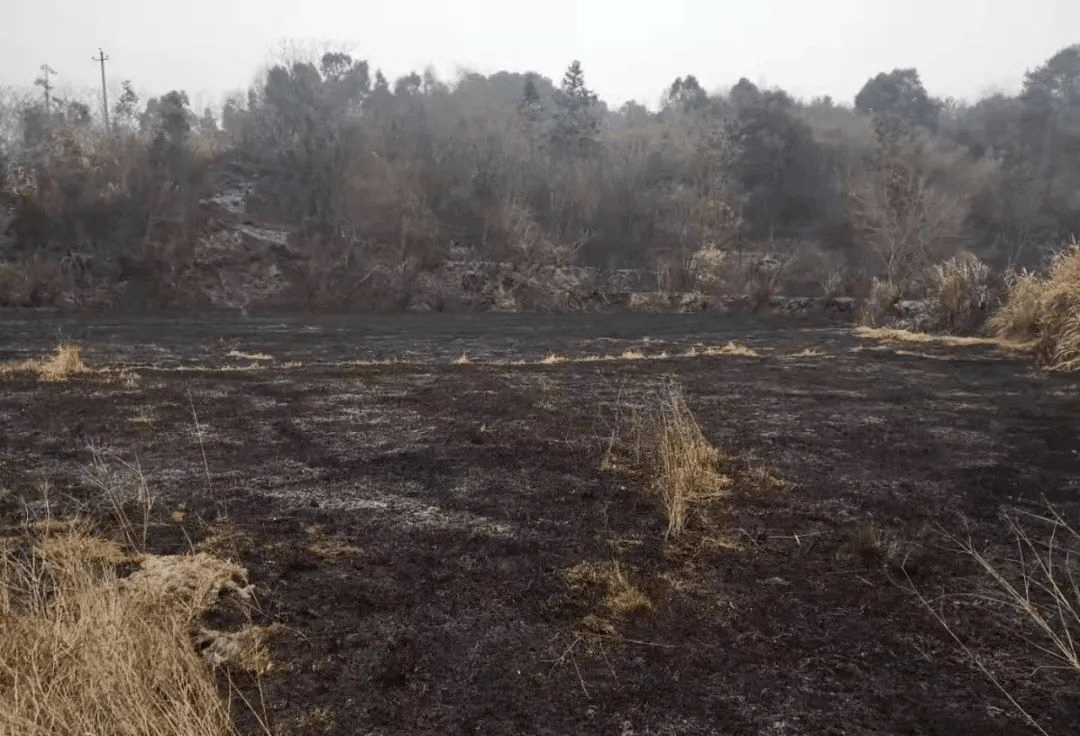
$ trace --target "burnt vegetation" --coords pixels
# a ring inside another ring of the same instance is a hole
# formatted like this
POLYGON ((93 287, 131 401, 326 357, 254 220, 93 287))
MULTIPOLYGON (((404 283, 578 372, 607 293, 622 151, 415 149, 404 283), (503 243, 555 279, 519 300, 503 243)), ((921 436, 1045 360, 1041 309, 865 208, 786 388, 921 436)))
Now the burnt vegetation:
POLYGON ((9 92, 0 97, 0 670, 0 736, 11 734, 766 734, 1080 733, 1080 523, 1080 390, 1080 45, 1027 72, 1021 93, 964 103, 932 97, 913 68, 876 74, 846 106, 740 82, 711 93, 692 75, 673 80, 658 109, 606 106, 575 60, 558 82, 533 74, 410 74, 392 82, 366 62, 334 49, 284 51, 247 92, 200 114, 178 89, 142 102, 129 82, 115 98, 108 133, 86 103, 52 95, 46 66, 43 101, 9 92))

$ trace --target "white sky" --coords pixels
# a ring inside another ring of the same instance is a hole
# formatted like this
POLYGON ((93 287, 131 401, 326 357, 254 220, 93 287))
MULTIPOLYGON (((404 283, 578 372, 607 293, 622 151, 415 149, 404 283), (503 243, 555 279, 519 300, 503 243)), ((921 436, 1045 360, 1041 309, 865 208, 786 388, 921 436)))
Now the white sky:
POLYGON ((73 0, 0 0, 0 85, 29 86, 47 61, 58 73, 58 90, 87 92, 100 83, 99 68, 91 59, 100 45, 110 57, 107 67, 111 89, 128 77, 143 94, 186 89, 196 107, 219 103, 225 93, 245 88, 282 39, 339 41, 390 79, 431 64, 446 79, 462 66, 486 73, 500 70, 540 72, 558 82, 569 61, 581 59, 588 84, 613 107, 633 98, 654 107, 662 91, 675 77, 693 73, 710 90, 729 87, 742 76, 804 97, 825 94, 849 103, 868 77, 898 67, 916 66, 931 94, 972 99, 991 91, 1017 90, 1025 73, 1065 46, 1080 42, 1080 0, 591 0, 73 0))

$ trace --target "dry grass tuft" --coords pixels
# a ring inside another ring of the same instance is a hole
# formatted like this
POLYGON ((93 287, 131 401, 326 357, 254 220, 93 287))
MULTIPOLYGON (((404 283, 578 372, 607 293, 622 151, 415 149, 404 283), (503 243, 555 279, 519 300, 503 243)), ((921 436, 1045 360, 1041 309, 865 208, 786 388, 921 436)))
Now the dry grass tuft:
POLYGON ((667 380, 656 394, 648 398, 642 406, 630 410, 625 417, 620 416, 607 443, 601 462, 601 470, 641 477, 663 504, 667 520, 665 540, 673 540, 684 536, 692 519, 702 539, 719 540, 716 534, 723 517, 730 511, 729 501, 735 496, 749 498, 760 494, 790 489, 792 483, 778 475, 765 461, 752 452, 732 456, 710 443, 688 406, 681 386, 676 380, 667 380))
POLYGON ((847 546, 847 550, 856 561, 866 568, 876 568, 897 562, 900 558, 903 546, 894 538, 873 521, 868 521, 861 524, 851 533, 847 546))
POLYGON ((453 365, 471 365, 473 362, 471 358, 465 353, 463 353, 453 361, 453 365))
POLYGON ((111 461, 99 448, 91 445, 91 462, 84 475, 87 484, 99 491, 112 508, 114 519, 118 524, 125 541, 131 548, 145 548, 151 512, 156 501, 138 461, 131 463, 118 460, 111 461))
POLYGON ((757 350, 733 341, 730 341, 722 346, 710 346, 706 347, 696 354, 708 356, 732 356, 755 357, 760 357, 760 353, 757 350))
POLYGON ((45 381, 62 381, 74 375, 87 371, 87 367, 81 358, 81 351, 78 346, 70 343, 62 343, 57 347, 53 356, 39 365, 37 369, 39 376, 45 381))
POLYGON ((233 349, 226 354, 227 357, 253 361, 273 361, 274 357, 271 355, 263 353, 248 353, 233 349))
POLYGON ((63 381, 74 375, 86 372, 90 370, 81 358, 81 350, 77 345, 70 343, 60 343, 53 354, 49 359, 27 360, 22 362, 0 366, 0 375, 21 374, 35 374, 43 380, 54 382, 63 381))
POLYGON ((265 643, 274 630, 249 627, 238 632, 212 632, 201 627, 201 617, 212 607, 230 603, 245 611, 253 599, 244 569, 208 555, 159 556, 127 554, 119 544, 90 536, 75 523, 48 533, 29 534, 22 545, 6 545, 0 567, 0 651, 0 733, 82 736, 89 734, 219 736, 233 732, 228 704, 219 695, 212 673, 219 666, 261 673, 270 665, 265 643), (136 572, 122 578, 120 569, 137 564, 136 572))
POLYGON ((859 311, 858 320, 860 325, 868 327, 878 327, 892 311, 900 299, 901 292, 898 286, 889 281, 875 278, 872 282, 868 295, 859 311))
POLYGON ((959 334, 970 333, 980 330, 985 323, 990 300, 989 267, 972 253, 964 252, 944 262, 935 264, 929 269, 926 304, 927 313, 919 326, 926 331, 959 334))
POLYGON ((1055 256, 1046 279, 1025 273, 1014 276, 1011 280, 1006 304, 991 318, 989 325, 994 335, 1013 341, 1033 341, 1039 358, 1049 369, 1070 372, 1080 370, 1080 242, 1075 240, 1055 256))
POLYGON ((593 591, 601 591, 603 612, 613 617, 622 617, 636 612, 651 610, 653 605, 646 596, 632 584, 618 561, 599 563, 580 563, 564 571, 564 578, 574 593, 583 594, 593 591))
POLYGON ((854 334, 858 337, 886 342, 903 342, 925 344, 937 344, 955 347, 966 347, 984 345, 993 346, 1003 350, 1025 352, 1032 348, 1032 343, 997 337, 957 336, 925 333, 899 329, 859 326, 854 329, 854 334))
POLYGON ((642 351, 637 349, 626 349, 619 357, 623 360, 640 360, 646 357, 642 351))
POLYGON ((308 541, 307 550, 311 553, 329 561, 333 561, 349 557, 353 557, 363 554, 362 549, 348 543, 339 537, 328 535, 322 524, 303 524, 304 534, 308 541))
POLYGON ((791 357, 797 358, 806 357, 822 357, 826 355, 824 350, 816 346, 811 346, 791 355, 791 357))
POLYGON ((686 403, 684 392, 679 384, 670 380, 665 387, 654 426, 655 448, 652 454, 655 467, 654 489, 664 505, 668 519, 666 538, 677 537, 683 533, 691 508, 697 504, 728 497, 733 484, 731 477, 720 472, 720 464, 728 458, 708 441, 686 403))

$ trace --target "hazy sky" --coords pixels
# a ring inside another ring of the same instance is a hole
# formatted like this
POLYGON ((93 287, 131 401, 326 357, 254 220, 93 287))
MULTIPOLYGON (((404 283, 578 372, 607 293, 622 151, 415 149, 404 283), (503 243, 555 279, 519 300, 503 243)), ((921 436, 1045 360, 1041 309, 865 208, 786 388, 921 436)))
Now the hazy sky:
POLYGON ((848 103, 869 76, 898 67, 916 66, 931 94, 973 98, 990 91, 1017 89, 1024 73, 1067 45, 1080 42, 1080 0, 578 0, 340 0, 0 0, 7 7, 0 22, 0 85, 29 85, 46 61, 58 72, 57 87, 85 91, 100 83, 99 69, 91 59, 100 45, 111 58, 107 65, 111 89, 129 77, 141 91, 158 94, 175 88, 187 90, 196 106, 219 103, 224 93, 246 87, 283 39, 340 41, 391 79, 430 64, 444 77, 452 77, 460 66, 487 73, 502 69, 539 72, 558 81, 570 59, 581 59, 589 84, 612 106, 634 98, 652 106, 675 77, 693 73, 709 90, 732 86, 741 76, 806 97, 825 93, 848 103))

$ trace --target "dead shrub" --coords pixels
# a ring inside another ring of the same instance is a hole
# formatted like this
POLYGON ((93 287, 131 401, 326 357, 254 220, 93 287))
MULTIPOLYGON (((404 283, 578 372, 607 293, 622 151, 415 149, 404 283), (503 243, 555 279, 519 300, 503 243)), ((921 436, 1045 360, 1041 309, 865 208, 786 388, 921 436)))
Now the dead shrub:
POLYGON ((1073 240, 1069 245, 1054 256, 1047 276, 1043 278, 1024 272, 1010 279, 1008 295, 1004 305, 991 319, 989 325, 995 335, 1009 339, 1034 341, 1039 359, 1050 369, 1064 371, 1080 371, 1080 241, 1073 240))
POLYGON ((728 253, 711 244, 693 253, 690 259, 689 269, 693 286, 697 289, 710 294, 717 293, 729 277, 730 264, 728 258, 728 253))

